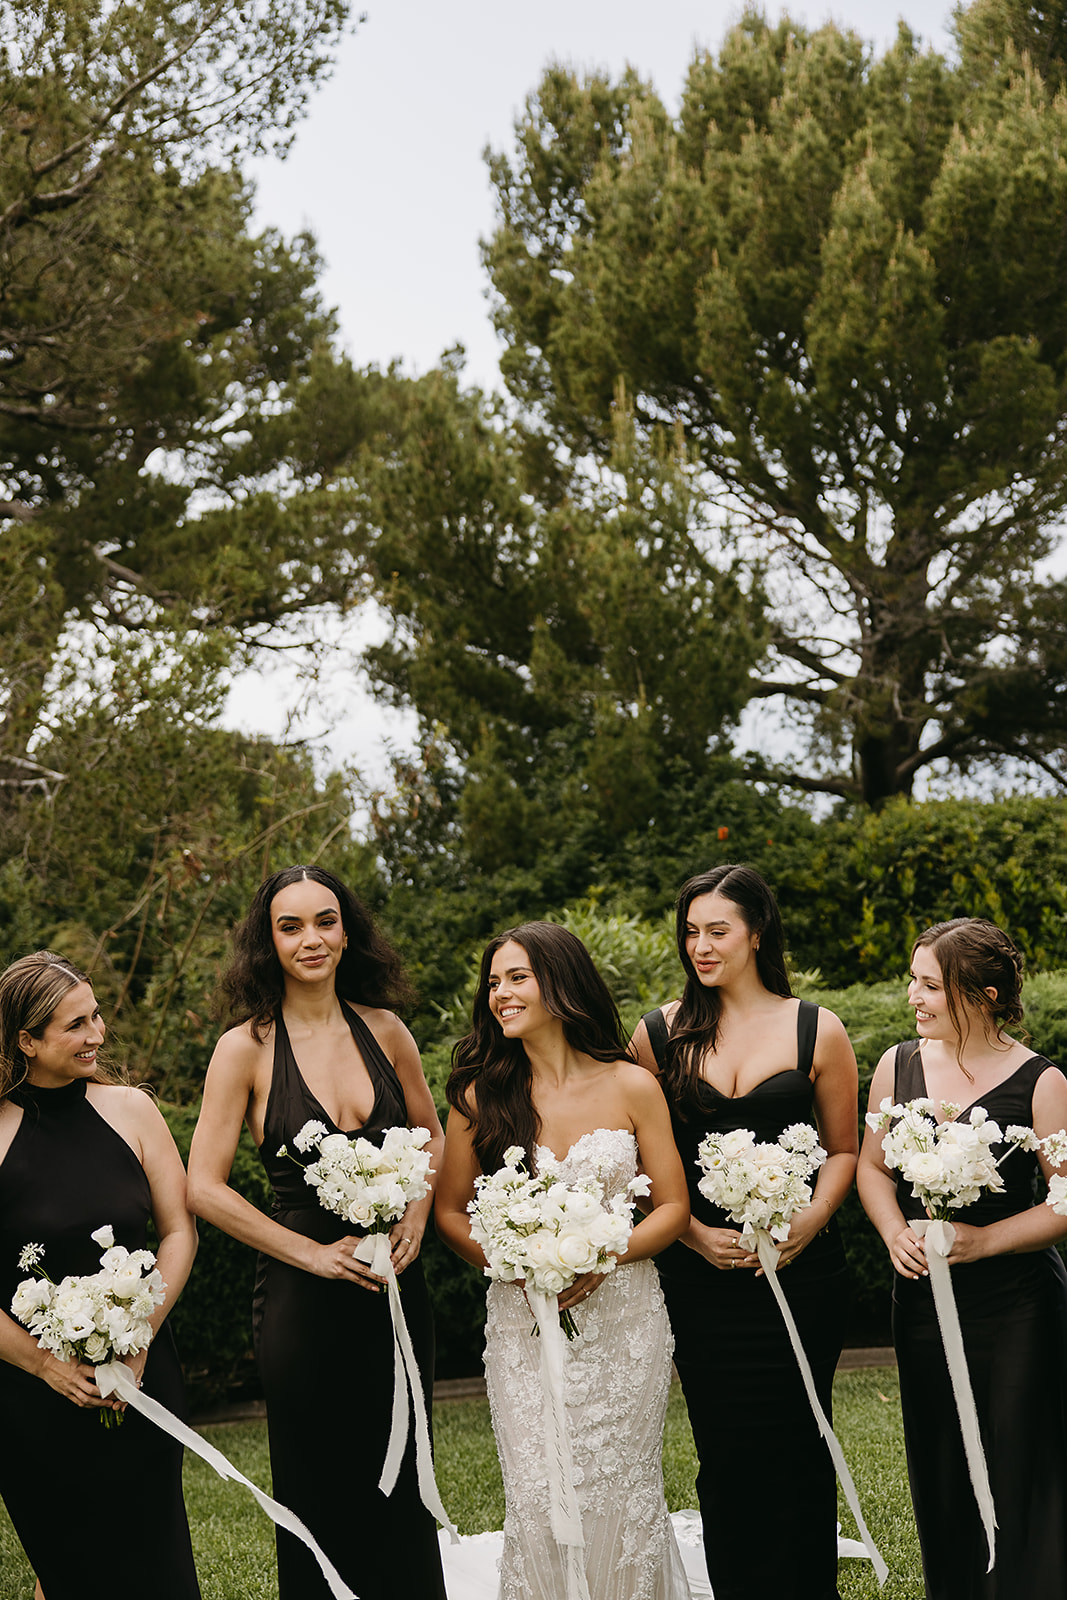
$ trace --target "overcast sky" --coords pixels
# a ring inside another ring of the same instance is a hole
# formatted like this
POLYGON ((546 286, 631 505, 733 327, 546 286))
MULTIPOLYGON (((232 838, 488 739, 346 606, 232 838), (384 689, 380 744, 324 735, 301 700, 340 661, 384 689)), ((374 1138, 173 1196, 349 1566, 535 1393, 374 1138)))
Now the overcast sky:
MULTIPOLYGON (((490 322, 478 244, 493 228, 493 210, 483 151, 510 146, 514 121, 549 60, 561 60, 580 70, 605 68, 615 76, 629 63, 674 107, 695 48, 716 49, 741 8, 718 0, 528 0, 370 0, 365 21, 343 45, 334 76, 317 94, 288 159, 257 164, 258 221, 290 234, 310 228, 325 260, 322 294, 339 312, 343 345, 357 364, 400 362, 409 374, 432 368, 444 349, 461 342, 468 352, 467 378, 488 389, 498 385, 497 344, 490 322)), ((318 713, 302 726, 327 740, 326 754, 382 771, 384 733, 407 736, 400 722, 387 727, 337 650, 332 703, 343 716, 318 713)), ((948 47, 944 28, 931 29, 929 6, 880 0, 817 1, 789 6, 792 17, 814 27, 830 17, 881 49, 893 40, 900 17, 936 49, 948 47)), ((290 672, 266 680, 244 677, 232 698, 231 717, 242 725, 275 732, 294 693, 290 672)))

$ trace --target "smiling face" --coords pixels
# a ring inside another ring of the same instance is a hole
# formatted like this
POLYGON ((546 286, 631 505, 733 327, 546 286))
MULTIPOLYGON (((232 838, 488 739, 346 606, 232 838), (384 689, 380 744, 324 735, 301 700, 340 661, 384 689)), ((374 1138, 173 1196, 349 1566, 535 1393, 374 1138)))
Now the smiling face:
POLYGON ((30 1083, 43 1087, 62 1087, 78 1079, 92 1079, 96 1071, 97 1053, 104 1040, 105 1030, 91 985, 87 982, 79 982, 65 992, 39 1039, 23 1029, 18 1038, 19 1047, 27 1063, 27 1077, 30 1083))
POLYGON ((738 906, 719 892, 714 892, 694 897, 687 910, 685 948, 699 982, 706 987, 723 987, 756 974, 756 951, 759 946, 759 935, 750 931, 738 906))
POLYGON ((288 885, 275 895, 270 906, 271 935, 276 953, 286 979, 305 984, 332 981, 347 941, 337 898, 331 890, 311 879, 303 879, 288 885))
MULTIPOLYGON (((991 1009, 978 1006, 956 991, 950 998, 940 963, 930 946, 917 946, 912 953, 908 990, 908 1003, 914 1008, 916 1032, 919 1038, 950 1042, 955 1046, 958 1040, 967 1038, 972 1028, 980 1035, 988 1033, 993 1026, 991 1009)), ((995 987, 984 991, 993 1000, 997 999, 995 987)))
POLYGON ((524 948, 512 939, 499 946, 493 957, 488 980, 488 1002, 490 1011, 508 1039, 527 1039, 547 1026, 562 1027, 560 1020, 547 1011, 542 1002, 540 990, 524 948))

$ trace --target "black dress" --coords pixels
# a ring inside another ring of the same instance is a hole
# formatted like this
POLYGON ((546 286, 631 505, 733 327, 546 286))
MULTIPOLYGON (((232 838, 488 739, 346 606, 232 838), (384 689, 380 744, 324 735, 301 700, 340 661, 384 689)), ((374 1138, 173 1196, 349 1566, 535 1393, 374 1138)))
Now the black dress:
MULTIPOLYGON (((0 1494, 48 1600, 109 1600, 125 1586, 141 1587, 156 1600, 196 1600, 199 1595, 182 1492, 182 1446, 130 1409, 119 1427, 105 1428, 96 1408, 82 1409, 24 1370, 0 1361, 0 1494)), ((152 1203, 147 1177, 132 1148, 88 1102, 84 1079, 53 1090, 23 1084, 9 1097, 23 1108, 23 1118, 0 1168, 0 1305, 7 1312, 17 1284, 30 1274, 18 1268, 18 1254, 27 1242, 45 1246, 42 1267, 53 1280, 98 1271, 101 1249, 89 1235, 110 1223, 116 1242, 131 1250, 145 1247, 152 1203)), ((184 1418, 182 1376, 168 1323, 149 1348, 143 1379, 143 1390, 184 1418)))
MULTIPOLYGON (((1062 1600, 1067 1593, 1067 1274, 1056 1250, 1001 1255, 952 1267, 951 1272, 998 1525, 994 1571, 987 1575, 988 1550, 970 1479, 928 1279, 894 1278, 893 1317, 909 1475, 929 1600, 1062 1600)), ((1035 1154, 1015 1149, 1001 1164, 1004 1193, 984 1192, 974 1204, 957 1212, 961 1222, 984 1226, 1031 1207, 1039 1170, 1035 1154)), ((1039 1077, 1053 1064, 1034 1055, 1003 1083, 982 1097, 981 1103, 1001 1127, 1032 1124, 1032 1092, 1039 1077)), ((927 1095, 919 1045, 911 1040, 897 1047, 894 1098, 899 1103, 927 1095)), ((923 1218, 925 1211, 898 1174, 896 1197, 906 1219, 923 1218)))
MULTIPOLYGON (((768 1283, 752 1269, 721 1271, 679 1241, 656 1259, 676 1344, 675 1361, 684 1390, 699 1461, 697 1487, 708 1572, 716 1600, 837 1600, 837 1505, 835 1468, 812 1412, 781 1313, 768 1283)), ((813 1122, 812 1068, 819 1008, 799 1002, 797 1068, 777 1073, 744 1096, 728 1097, 701 1080, 701 1107, 696 1114, 671 1105, 673 1129, 686 1173, 693 1218, 709 1227, 732 1228, 736 1225, 700 1193, 697 1148, 704 1135, 751 1128, 759 1142, 772 1141, 793 1122, 813 1122)), ((779 1279, 802 1339, 823 1408, 831 1418, 833 1376, 841 1350, 848 1303, 848 1274, 835 1218, 829 1221, 779 1279)), ((667 1034, 661 1010, 645 1017, 652 1047, 663 1066, 667 1034)))
MULTIPOLYGON (((274 1496, 302 1518, 359 1600, 445 1600, 436 1522, 419 1500, 412 1423, 406 1454, 392 1495, 383 1496, 377 1486, 390 1432, 393 1388, 393 1334, 388 1298, 348 1282, 323 1278, 261 1255, 254 1310, 255 1349, 267 1407, 274 1496)), ((280 1014, 276 1017, 273 1071, 260 1154, 275 1196, 273 1216, 280 1224, 324 1244, 359 1231, 321 1206, 297 1163, 276 1153, 312 1118, 339 1132, 302 1079, 280 1014)), ((403 1091, 393 1066, 362 1019, 344 1004, 343 1010, 376 1092, 371 1115, 358 1133, 379 1143, 386 1128, 408 1123, 403 1091)), ((431 1410, 434 1357, 432 1318, 421 1262, 417 1261, 400 1277, 404 1313, 422 1376, 428 1416, 431 1410)), ((278 1530, 279 1600, 328 1600, 329 1589, 310 1551, 290 1533, 278 1530)))

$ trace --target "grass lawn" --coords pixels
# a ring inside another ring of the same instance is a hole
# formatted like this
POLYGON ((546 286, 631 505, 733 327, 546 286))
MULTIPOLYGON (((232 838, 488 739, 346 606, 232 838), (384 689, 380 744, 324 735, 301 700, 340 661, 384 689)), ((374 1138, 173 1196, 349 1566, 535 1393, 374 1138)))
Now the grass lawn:
MULTIPOLYGON (((896 1370, 888 1367, 839 1374, 835 1389, 835 1426, 854 1476, 870 1529, 890 1568, 890 1579, 880 1592, 869 1562, 849 1559, 841 1561, 839 1584, 843 1600, 920 1600, 923 1588, 905 1473, 896 1370)), ((250 1495, 194 1459, 186 1459, 186 1497, 204 1600, 278 1600, 273 1571, 273 1529, 250 1495)), ((473 1400, 440 1404, 435 1409, 437 1471, 442 1497, 463 1533, 501 1527, 504 1495, 485 1401, 473 1400)), ((666 1427, 664 1467, 668 1502, 672 1510, 694 1506, 696 1459, 680 1388, 673 1386, 666 1427)), ((774 1537, 774 1499, 789 1492, 787 1475, 771 1455, 766 1487, 740 1485, 723 1536, 734 1539, 774 1537)), ((259 1422, 211 1427, 204 1432, 248 1478, 265 1486, 269 1483, 265 1424, 259 1422)), ((6 1516, 0 1511, 0 1600, 31 1600, 34 1581, 6 1516)), ((121 1494, 118 1490, 100 1527, 105 1548, 121 1537, 121 1494)), ((846 1507, 840 1514, 845 1534, 857 1536, 846 1507)), ((56 1485, 41 1488, 55 1500, 56 1485)))

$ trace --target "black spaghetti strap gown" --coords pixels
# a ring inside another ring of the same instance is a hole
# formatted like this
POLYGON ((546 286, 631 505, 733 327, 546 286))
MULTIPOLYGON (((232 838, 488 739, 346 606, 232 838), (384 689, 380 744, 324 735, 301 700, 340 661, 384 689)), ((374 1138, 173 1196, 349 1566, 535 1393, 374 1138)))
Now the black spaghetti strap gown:
MULTIPOLYGON (((998 1525, 994 1571, 987 1575, 988 1550, 968 1472, 929 1281, 894 1275, 893 1330, 897 1354, 908 1469, 929 1600, 1062 1600, 1067 1594, 1067 1274, 1055 1248, 1000 1256, 952 1267, 951 1273, 998 1525)), ((958 1211, 961 1222, 983 1226, 1030 1208, 1039 1171, 1036 1154, 1015 1149, 999 1168, 1005 1185, 1003 1193, 984 1192, 975 1203, 958 1211)), ((1054 1064, 1036 1054, 980 1101, 999 1126, 1032 1125, 1032 1094, 1038 1078, 1054 1064)), ((896 1047, 894 1099, 899 1103, 928 1095, 917 1040, 896 1047)), ((898 1174, 896 1197, 906 1219, 922 1219, 925 1210, 898 1174)))
MULTIPOLYGON (((199 1600, 182 1491, 182 1446, 130 1409, 119 1427, 105 1428, 96 1408, 82 1409, 24 1370, 0 1361, 0 1495, 48 1600, 113 1600, 115 1593, 140 1586, 156 1600, 199 1600)), ((58 1089, 22 1084, 9 1097, 23 1108, 23 1118, 0 1168, 0 1307, 7 1311, 17 1284, 30 1275, 17 1267, 21 1247, 30 1242, 44 1245, 43 1268, 53 1280, 98 1271, 101 1249, 89 1236, 110 1223, 117 1243, 131 1249, 145 1248, 152 1203, 147 1177, 133 1149, 88 1102, 84 1079, 58 1089)), ((165 1323, 148 1351, 142 1390, 184 1419, 183 1380, 169 1325, 165 1323)))
MULTIPOLYGON (((418 1499, 413 1421, 401 1472, 388 1498, 377 1489, 390 1431, 394 1366, 393 1333, 387 1295, 378 1295, 348 1282, 324 1279, 265 1255, 260 1256, 254 1310, 255 1350, 267 1408, 274 1495, 302 1518, 359 1600, 446 1600, 435 1520, 418 1499)), ((273 1075, 259 1152, 274 1192, 273 1216, 280 1224, 324 1244, 359 1230, 319 1204, 302 1171, 289 1156, 277 1156, 282 1144, 293 1150, 293 1138, 308 1120, 319 1120, 331 1130, 357 1133, 380 1144, 385 1128, 408 1124, 402 1088, 394 1067, 356 1011, 341 1004, 376 1093, 369 1121, 360 1130, 338 1130, 301 1077, 280 1012, 275 1021, 273 1075)), ((417 1260, 400 1278, 403 1308, 422 1377, 428 1416, 432 1406, 433 1322, 421 1262, 417 1260)), ((329 1589, 310 1551, 284 1530, 277 1531, 280 1600, 329 1600, 329 1589)))
MULTIPOLYGON (((719 1600, 837 1600, 837 1505, 835 1468, 810 1407, 785 1325, 768 1283, 753 1270, 721 1271, 679 1241, 656 1258, 675 1340, 675 1362, 682 1383, 699 1460, 697 1487, 709 1579, 719 1600)), ((777 1073, 744 1096, 728 1097, 702 1081, 700 1112, 686 1116, 675 1104, 670 1107, 675 1137, 686 1172, 693 1218, 710 1227, 736 1226, 698 1191, 697 1147, 706 1133, 751 1128, 758 1141, 772 1141, 793 1122, 813 1123, 812 1071, 819 1007, 803 1000, 798 1007, 798 1068, 777 1073)), ((832 1417, 832 1379, 842 1346, 848 1302, 848 1272, 835 1217, 831 1219, 779 1279, 798 1327, 824 1411, 832 1417)), ((659 1009, 644 1018, 656 1059, 664 1065, 668 1031, 659 1009)))

